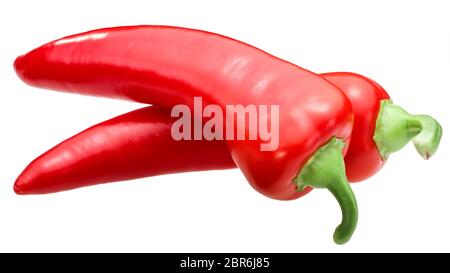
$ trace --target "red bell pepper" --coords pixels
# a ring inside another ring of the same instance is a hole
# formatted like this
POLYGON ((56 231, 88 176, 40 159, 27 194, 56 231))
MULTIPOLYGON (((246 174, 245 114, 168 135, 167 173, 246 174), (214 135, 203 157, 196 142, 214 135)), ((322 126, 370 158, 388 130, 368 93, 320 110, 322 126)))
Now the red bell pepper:
POLYGON ((351 102, 354 113, 354 124, 351 143, 345 157, 346 173, 349 181, 354 182, 365 180, 375 174, 383 165, 390 154, 399 150, 412 140, 419 154, 426 159, 432 156, 438 148, 442 133, 442 129, 439 123, 429 115, 411 115, 398 106, 394 105, 386 91, 377 82, 358 74, 346 72, 333 72, 320 75, 330 81, 344 92, 351 102))
MULTIPOLYGON (((295 199, 305 194, 309 187, 326 188, 331 191, 341 205, 342 221, 335 231, 334 242, 341 244, 349 240, 357 224, 357 207, 355 198, 346 178, 343 157, 344 147, 350 140, 353 118, 351 105, 347 98, 334 86, 319 76, 248 45, 232 39, 212 33, 182 28, 158 26, 138 26, 103 29, 75 35, 51 42, 17 59, 15 63, 16 71, 22 80, 34 86, 84 94, 126 99, 159 105, 168 108, 180 103, 192 106, 194 96, 200 96, 208 104, 217 104, 224 108, 228 105, 279 105, 279 148, 274 151, 261 151, 262 138, 254 140, 226 141, 233 159, 254 188, 268 197, 283 200, 295 199)), ((248 128, 239 128, 248 134, 248 128)))

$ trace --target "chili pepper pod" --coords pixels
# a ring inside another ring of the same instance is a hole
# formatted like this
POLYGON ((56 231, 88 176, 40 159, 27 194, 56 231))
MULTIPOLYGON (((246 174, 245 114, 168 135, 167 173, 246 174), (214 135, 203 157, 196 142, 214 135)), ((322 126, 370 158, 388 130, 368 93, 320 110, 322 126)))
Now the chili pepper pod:
MULTIPOLYGON (((267 143, 260 138, 256 140, 226 141, 233 159, 254 188, 268 197, 283 200, 295 199, 305 194, 309 187, 326 188, 337 198, 342 210, 342 223, 336 230, 334 238, 337 243, 346 243, 356 227, 357 217, 356 201, 345 177, 343 154, 350 140, 353 117, 350 102, 337 88, 319 76, 248 45, 232 39, 212 33, 182 28, 157 26, 139 26, 103 29, 70 36, 47 44, 17 59, 15 63, 16 71, 20 78, 29 84, 39 87, 83 94, 125 99, 160 105, 169 108, 181 103, 192 106, 193 97, 201 96, 206 104, 216 104, 223 108, 227 105, 279 105, 279 147, 274 151, 261 151, 261 144, 267 143)), ((239 127, 244 132, 248 135, 248 128, 239 127)))
POLYGON ((359 74, 347 72, 333 72, 320 75, 330 81, 344 92, 351 102, 354 112, 354 124, 351 143, 345 159, 347 177, 352 182, 362 181, 375 174, 384 164, 390 154, 399 150, 412 140, 418 153, 425 159, 430 158, 438 148, 442 133, 442 129, 439 123, 429 115, 412 115, 392 103, 388 94, 379 84, 372 80, 359 74))
MULTIPOLYGON (((42 155, 31 163, 18 178, 14 187, 17 194, 37 194, 61 191, 97 184, 178 172, 236 168, 224 141, 174 141, 169 132, 175 118, 170 118, 169 111, 160 107, 147 107, 120 116, 91 127, 63 142, 42 155)), ((367 178, 375 173, 384 163, 373 138, 380 107, 384 101, 389 101, 389 97, 383 88, 368 78, 358 74, 347 72, 333 72, 320 75, 340 88, 352 102, 355 118, 350 146, 344 159, 349 180, 356 181, 367 178)), ((421 142, 433 147, 426 149, 428 154, 432 154, 438 146, 441 134, 441 129, 438 123, 435 129, 430 131, 428 140, 421 142)))
POLYGON ((171 117, 169 111, 156 106, 152 106, 133 111, 93 126, 59 144, 30 163, 17 179, 13 189, 19 194, 38 194, 55 192, 104 183, 179 172, 226 169, 236 167, 224 142, 214 141, 175 141, 171 136, 171 127, 175 119, 171 117))

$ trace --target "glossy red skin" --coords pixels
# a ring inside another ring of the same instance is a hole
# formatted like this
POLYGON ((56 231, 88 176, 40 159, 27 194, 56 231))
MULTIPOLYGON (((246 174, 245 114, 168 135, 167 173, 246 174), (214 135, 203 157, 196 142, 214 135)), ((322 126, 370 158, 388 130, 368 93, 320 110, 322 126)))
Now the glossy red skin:
POLYGON ((321 146, 334 136, 344 140, 348 146, 351 134, 353 115, 350 102, 340 90, 319 76, 244 43, 212 33, 182 28, 159 26, 137 26, 102 29, 71 36, 52 42, 34 50, 16 60, 15 69, 20 78, 33 86, 76 93, 126 99, 159 105, 168 108, 180 103, 192 106, 194 96, 202 96, 204 104, 213 103, 223 107, 228 104, 255 104, 280 105, 280 144, 277 150, 269 152, 260 152, 261 140, 251 141, 227 141, 233 159, 253 187, 259 192, 271 198, 283 200, 296 199, 308 191, 298 192, 293 181, 308 158, 321 146))
POLYGON ((356 182, 364 180, 372 176, 381 169, 385 161, 381 158, 376 145, 373 139, 377 119, 380 107, 380 102, 390 98, 386 91, 378 84, 374 81, 368 78, 358 74, 346 72, 335 72, 322 74, 321 76, 330 81, 344 92, 351 102, 354 113, 354 124, 351 143, 345 157, 346 173, 350 182, 356 182))
MULTIPOLYGON (((236 167, 224 141, 173 141, 169 134, 173 121, 168 111, 159 107, 147 107, 120 116, 89 128, 58 145, 35 160, 24 170, 15 183, 15 191, 19 194, 37 194, 61 191, 98 184, 178 172, 227 169, 236 167)), ((379 155, 375 144, 372 140, 380 101, 390 98, 383 88, 373 81, 358 74, 345 72, 319 74, 338 87, 345 93, 352 103, 355 119, 351 142, 345 158, 347 174, 351 182, 363 180, 375 174, 382 166, 384 162, 379 155)))
MULTIPOLYGON (((120 116, 91 127, 72 137, 48 151, 29 164, 16 181, 14 189, 19 194, 40 194, 68 190, 85 186, 179 172, 225 169, 236 168, 224 141, 173 141, 169 134, 173 120, 167 110, 157 107, 147 107, 120 116)), ((355 120, 351 143, 345 158, 347 174, 351 182, 362 180, 373 175, 383 164, 372 138, 380 101, 389 98, 386 92, 375 82, 363 76, 347 72, 334 72, 320 75, 339 87, 349 97, 354 109, 355 120)))
POLYGON ((91 127, 59 144, 30 163, 17 179, 13 189, 19 194, 39 194, 57 192, 87 186, 104 183, 179 172, 226 169, 236 167, 231 157, 227 147, 223 141, 175 141, 171 136, 171 126, 175 119, 171 117, 168 111, 156 106, 150 106, 114 118, 91 127))

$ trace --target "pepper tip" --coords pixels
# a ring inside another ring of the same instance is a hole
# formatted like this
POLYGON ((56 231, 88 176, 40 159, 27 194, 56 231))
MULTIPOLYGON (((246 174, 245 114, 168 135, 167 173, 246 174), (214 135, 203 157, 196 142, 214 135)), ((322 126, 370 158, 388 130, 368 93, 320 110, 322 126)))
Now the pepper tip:
POLYGON ((17 183, 14 183, 13 189, 15 193, 19 195, 23 195, 24 193, 19 184, 20 183, 15 182, 17 183))

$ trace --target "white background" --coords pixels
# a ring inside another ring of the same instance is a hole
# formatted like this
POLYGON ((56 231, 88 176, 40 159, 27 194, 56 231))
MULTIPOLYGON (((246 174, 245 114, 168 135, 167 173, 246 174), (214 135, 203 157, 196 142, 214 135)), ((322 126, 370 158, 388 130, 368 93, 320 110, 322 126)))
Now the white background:
POLYGON ((449 162, 450 148, 445 130, 450 128, 449 108, 450 94, 450 6, 444 1, 271 1, 176 1, 117 1, 73 1, 41 1, 0 1, 0 122, 0 251, 104 251, 175 252, 186 251, 295 252, 450 251, 450 197, 449 162), (386 88, 397 103, 413 113, 427 113, 437 118, 445 128, 440 150, 429 162, 422 160, 411 145, 391 157, 383 170, 371 179, 353 186, 360 208, 359 224, 351 241, 343 246, 334 245, 331 236, 340 219, 340 211, 332 196, 324 190, 317 190, 303 198, 288 202, 270 200, 253 191, 238 170, 170 175, 80 189, 56 194, 36 196, 16 196, 12 189, 15 178, 32 159, 66 138, 96 123, 142 106, 134 103, 51 92, 28 87, 16 77, 12 65, 15 57, 55 38, 95 28, 131 24, 165 24, 203 29, 234 37, 316 72, 355 71, 373 78, 386 88))

